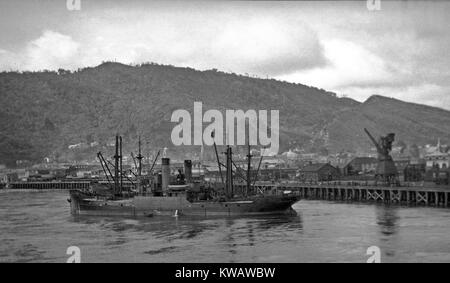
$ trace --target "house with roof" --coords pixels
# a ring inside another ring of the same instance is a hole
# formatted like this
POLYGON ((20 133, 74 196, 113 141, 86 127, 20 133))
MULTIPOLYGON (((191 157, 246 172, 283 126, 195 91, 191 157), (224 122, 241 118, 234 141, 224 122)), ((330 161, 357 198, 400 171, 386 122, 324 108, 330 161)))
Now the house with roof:
POLYGON ((357 157, 353 159, 348 163, 348 164, 344 166, 343 171, 344 175, 348 176, 353 175, 357 175, 362 174, 371 173, 375 172, 376 168, 377 168, 378 162, 377 158, 371 157, 357 157))
POLYGON ((434 147, 432 146, 427 147, 426 153, 425 156, 426 166, 428 169, 435 168, 446 169, 450 167, 450 153, 446 152, 446 150, 444 150, 444 146, 442 146, 439 138, 437 146, 434 147))
POLYGON ((310 164, 305 166, 301 168, 297 171, 297 177, 300 181, 311 182, 326 181, 330 181, 339 180, 341 175, 339 169, 335 167, 328 163, 317 163, 315 164, 310 164))
POLYGON ((448 168, 449 168, 450 162, 450 154, 441 152, 437 152, 435 153, 429 154, 425 156, 426 163, 426 167, 429 168, 438 167, 443 169, 448 168))

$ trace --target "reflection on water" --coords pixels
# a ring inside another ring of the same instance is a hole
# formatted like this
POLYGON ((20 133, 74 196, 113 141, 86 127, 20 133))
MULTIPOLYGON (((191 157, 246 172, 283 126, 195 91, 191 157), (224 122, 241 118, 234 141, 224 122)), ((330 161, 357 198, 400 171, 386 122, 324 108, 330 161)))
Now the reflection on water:
POLYGON ((229 262, 366 262, 366 248, 374 245, 379 246, 382 252, 382 262, 412 261, 450 261, 449 219, 450 213, 448 209, 417 208, 377 205, 350 204, 315 201, 302 201, 294 205, 297 214, 288 215, 241 217, 160 217, 140 218, 74 217, 70 215, 65 192, 50 193, 0 193, 0 230, 0 262, 66 262, 66 248, 73 245, 80 247, 83 262, 229 262))
POLYGON ((163 239, 169 242, 184 239, 194 240, 208 234, 220 230, 226 231, 222 236, 224 242, 230 243, 230 247, 236 247, 237 237, 241 242, 244 238, 248 240, 248 245, 253 246, 255 241, 256 235, 267 233, 271 230, 275 233, 280 234, 295 230, 302 231, 302 223, 300 215, 294 215, 261 216, 241 217, 235 216, 226 218, 222 217, 169 217, 135 218, 99 217, 78 216, 69 218, 69 222, 110 230, 115 232, 119 239, 124 237, 131 232, 143 233, 154 239, 163 239))
POLYGON ((384 235, 388 236, 396 233, 396 231, 398 228, 398 223, 397 223, 399 219, 398 214, 398 209, 401 209, 397 206, 393 206, 386 205, 382 206, 376 206, 377 223, 380 227, 380 232, 384 235))
POLYGON ((395 249, 391 248, 396 246, 398 229, 399 228, 398 223, 399 219, 398 212, 399 207, 397 206, 383 205, 384 206, 376 206, 377 223, 379 226, 379 231, 381 235, 381 240, 390 244, 385 244, 386 248, 384 248, 384 252, 387 256, 391 257, 395 257, 395 249))

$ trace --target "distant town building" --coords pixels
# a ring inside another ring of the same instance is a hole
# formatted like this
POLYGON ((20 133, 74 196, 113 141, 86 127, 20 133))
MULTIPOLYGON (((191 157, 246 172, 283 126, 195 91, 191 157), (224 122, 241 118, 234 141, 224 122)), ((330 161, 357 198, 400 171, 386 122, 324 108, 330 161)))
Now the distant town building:
POLYGON ((288 159, 296 159, 298 158, 298 154, 290 150, 281 154, 283 155, 282 156, 288 159))
POLYGON ((262 160, 261 167, 263 169, 268 169, 281 168, 285 167, 285 163, 286 163, 283 159, 275 157, 266 157, 262 160))
POLYGON ((404 169, 403 173, 404 177, 404 181, 409 182, 415 182, 424 181, 425 179, 426 170, 426 166, 423 162, 418 164, 408 164, 404 169))
POLYGON ((298 158, 306 162, 312 162, 316 161, 319 157, 320 156, 316 153, 302 153, 304 154, 300 154, 299 153, 298 158))
POLYGON ((298 170, 297 177, 302 181, 310 182, 325 181, 331 181, 340 179, 340 173, 339 169, 327 163, 318 163, 316 164, 311 164, 304 167, 298 170))
POLYGON ((403 158, 395 159, 394 162, 398 172, 399 172, 400 176, 404 171, 404 170, 410 163, 410 159, 408 156, 407 158, 403 158))
POLYGON ((426 166, 427 168, 431 168, 437 165, 440 168, 449 168, 450 162, 450 157, 448 153, 433 153, 435 154, 426 155, 425 158, 426 162, 426 166))
POLYGON ((450 183, 450 169, 448 168, 439 168, 437 163, 433 167, 429 168, 427 168, 425 176, 425 181, 434 182, 435 184, 442 185, 449 185, 450 183))
POLYGON ((14 172, 9 172, 11 173, 6 173, 1 175, 0 183, 9 184, 7 183, 16 182, 19 180, 18 175, 18 174, 14 172))
POLYGON ((438 142, 436 146, 428 146, 426 149, 426 156, 425 154, 426 166, 428 168, 433 168, 435 167, 443 169, 449 168, 450 162, 450 154, 444 151, 444 147, 440 144, 440 140, 438 140, 438 142))
POLYGON ((68 149, 85 149, 89 147, 89 145, 85 143, 80 143, 76 144, 70 145, 69 144, 68 149))
MULTIPOLYGON (((98 175, 98 173, 102 169, 100 165, 76 164, 78 165, 73 165, 69 167, 66 171, 66 175, 73 178, 89 178, 93 176, 91 175, 98 175)), ((132 167, 128 165, 124 165, 123 169, 124 171, 129 168, 131 168, 132 167)))
POLYGON ((444 150, 449 148, 447 147, 449 146, 441 144, 441 142, 439 138, 435 146, 427 144, 424 149, 425 151, 425 155, 432 155, 438 153, 443 153, 447 152, 444 150))
POLYGON ((377 158, 371 157, 357 157, 352 160, 344 167, 343 171, 344 175, 357 175, 361 174, 372 173, 376 170, 378 162, 377 158))
POLYGON ((23 168, 32 166, 32 162, 28 160, 16 160, 16 167, 18 167, 23 168))

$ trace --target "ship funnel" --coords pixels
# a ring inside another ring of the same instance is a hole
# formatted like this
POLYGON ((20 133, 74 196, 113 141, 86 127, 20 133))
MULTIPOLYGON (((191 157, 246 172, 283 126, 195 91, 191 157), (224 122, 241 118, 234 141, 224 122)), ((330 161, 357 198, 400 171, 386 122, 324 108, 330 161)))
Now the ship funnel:
POLYGON ((192 161, 190 160, 185 160, 184 163, 184 172, 187 184, 188 183, 192 183, 192 161))
POLYGON ((169 185, 170 177, 170 158, 162 158, 162 189, 163 193, 167 191, 169 185))

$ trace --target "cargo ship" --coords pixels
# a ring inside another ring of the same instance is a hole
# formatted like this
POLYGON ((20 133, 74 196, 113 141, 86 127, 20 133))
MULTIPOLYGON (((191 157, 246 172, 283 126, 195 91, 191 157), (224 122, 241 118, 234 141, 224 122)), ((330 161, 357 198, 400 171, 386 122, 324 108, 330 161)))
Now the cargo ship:
MULTIPOLYGON (((170 158, 161 158, 161 174, 143 176, 141 172, 141 157, 139 148, 138 162, 138 173, 135 180, 137 184, 136 190, 126 189, 121 185, 124 172, 121 171, 122 165, 122 141, 121 137, 116 136, 116 143, 115 166, 110 163, 114 170, 114 174, 100 153, 98 155, 107 179, 111 181, 108 186, 93 184, 89 190, 70 190, 70 201, 71 215, 128 216, 154 216, 159 215, 182 216, 230 216, 293 213, 292 205, 300 200, 299 196, 289 191, 274 189, 270 193, 266 192, 254 191, 250 177, 250 145, 249 148, 247 173, 246 184, 246 189, 238 192, 234 190, 234 177, 238 176, 237 168, 233 171, 233 165, 236 167, 232 159, 232 148, 227 145, 226 156, 226 164, 221 163, 218 157, 216 144, 214 144, 218 164, 222 179, 221 183, 208 184, 201 181, 194 181, 192 177, 192 163, 189 159, 184 161, 184 174, 180 169, 175 182, 170 182, 171 177, 170 158), (226 178, 221 175, 223 167, 226 178)), ((153 169, 156 160, 152 164, 153 169)))

